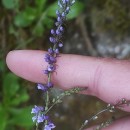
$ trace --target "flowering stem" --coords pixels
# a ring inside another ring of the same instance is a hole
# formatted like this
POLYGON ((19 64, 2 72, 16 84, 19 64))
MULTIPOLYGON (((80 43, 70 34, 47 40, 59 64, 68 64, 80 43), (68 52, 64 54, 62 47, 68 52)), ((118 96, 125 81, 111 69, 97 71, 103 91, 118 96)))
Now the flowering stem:
POLYGON ((83 129, 90 121, 95 120, 97 119, 99 115, 109 110, 107 107, 106 109, 104 109, 100 111, 89 119, 90 120, 85 120, 85 121, 82 125, 79 130, 83 130, 83 129))
MULTIPOLYGON (((37 106, 35 105, 34 109, 33 107, 31 113, 35 114, 34 115, 34 117, 32 117, 32 120, 37 122, 36 125, 36 130, 38 130, 38 124, 42 122, 44 123, 44 130, 50 130, 54 128, 55 128, 55 126, 50 120, 48 115, 46 115, 50 110, 51 109, 52 109, 54 105, 61 102, 61 100, 59 100, 65 96, 65 95, 69 95, 73 93, 79 92, 79 91, 83 89, 72 89, 69 91, 65 91, 65 93, 64 93, 55 99, 55 101, 52 101, 52 105, 50 107, 50 100, 49 93, 50 89, 54 86, 51 80, 51 76, 54 71, 55 73, 56 67, 56 63, 57 59, 59 56, 59 52, 61 47, 63 47, 63 43, 62 41, 64 30, 64 24, 66 20, 66 17, 70 10, 70 8, 75 2, 75 0, 58 0, 59 10, 56 10, 57 19, 55 23, 55 28, 53 29, 51 29, 51 36, 49 39, 51 43, 51 47, 48 49, 48 53, 46 53, 44 58, 47 63, 48 63, 47 67, 44 71, 44 75, 45 73, 47 76, 47 82, 44 84, 42 84, 38 83, 37 88, 43 91, 46 95, 45 103, 45 107, 37 106)), ((47 13, 43 13, 41 18, 39 19, 41 20, 43 19, 46 14, 47 13)))
POLYGON ((60 100, 66 96, 68 96, 72 94, 81 92, 82 91, 87 90, 87 88, 82 88, 76 87, 78 88, 72 88, 68 90, 65 91, 58 96, 53 103, 44 113, 45 114, 46 114, 58 103, 59 103, 60 100))
POLYGON ((125 106, 129 106, 130 104, 130 100, 127 100, 123 98, 123 99, 119 101, 114 105, 109 104, 106 106, 108 107, 100 111, 89 119, 84 121, 84 122, 80 128, 79 130, 83 130, 83 129, 87 124, 88 126, 88 123, 92 121, 97 119, 99 115, 101 115, 103 113, 108 111, 109 112, 115 112, 116 108, 120 108, 125 106))
POLYGON ((62 99, 64 97, 62 97, 58 98, 49 108, 45 111, 45 115, 46 114, 56 105, 58 100, 62 99))

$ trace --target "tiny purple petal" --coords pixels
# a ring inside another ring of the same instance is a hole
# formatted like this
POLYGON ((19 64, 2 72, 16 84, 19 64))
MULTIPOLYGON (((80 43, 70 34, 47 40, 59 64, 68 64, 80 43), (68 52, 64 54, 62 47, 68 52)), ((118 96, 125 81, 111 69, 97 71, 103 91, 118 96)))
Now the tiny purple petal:
POLYGON ((40 123, 44 121, 45 120, 45 116, 42 114, 40 115, 38 115, 37 119, 37 123, 40 123))
POLYGON ((48 123, 50 124, 45 125, 44 130, 50 130, 56 127, 53 123, 48 123))
POLYGON ((55 66, 54 65, 50 65, 49 64, 48 69, 49 72, 53 72, 55 70, 55 66))
POLYGON ((49 58, 51 56, 49 54, 45 54, 45 58, 49 58))
POLYGON ((59 16, 60 16, 60 11, 58 10, 56 10, 56 15, 59 16))
POLYGON ((47 70, 43 70, 44 74, 49 74, 49 71, 47 70))
POLYGON ((34 109, 33 107, 31 113, 36 114, 40 113, 39 112, 44 110, 44 108, 40 106, 36 106, 35 104, 34 109))
POLYGON ((52 48, 49 48, 48 51, 50 55, 51 53, 51 56, 54 52, 52 48))
POLYGON ((60 29, 60 31, 62 31, 63 33, 64 29, 62 26, 58 29, 60 29))
POLYGON ((37 88, 43 91, 47 91, 47 86, 45 85, 39 84, 38 83, 37 88))
POLYGON ((53 64, 54 63, 56 62, 56 58, 52 56, 50 56, 50 60, 53 64))
POLYGON ((69 1, 69 0, 65 0, 67 4, 69 1))
POLYGON ((65 17, 66 16, 64 12, 62 13, 62 17, 65 17))
POLYGON ((62 21, 60 16, 59 18, 58 16, 57 21, 60 22, 62 21))
POLYGON ((59 49, 57 47, 55 50, 56 55, 57 54, 59 54, 59 49))
POLYGON ((52 88, 53 86, 54 85, 50 82, 47 83, 48 88, 52 88))
POLYGON ((59 47, 63 47, 63 44, 61 43, 58 44, 59 47))
POLYGON ((53 29, 51 29, 51 34, 54 35, 55 34, 55 30, 53 29))
POLYGON ((61 33, 59 29, 57 29, 56 32, 57 35, 60 35, 61 33))
POLYGON ((50 59, 49 58, 45 58, 45 61, 49 63, 50 61, 50 59))
POLYGON ((51 37, 49 38, 50 42, 55 43, 56 43, 56 39, 53 37, 51 37))

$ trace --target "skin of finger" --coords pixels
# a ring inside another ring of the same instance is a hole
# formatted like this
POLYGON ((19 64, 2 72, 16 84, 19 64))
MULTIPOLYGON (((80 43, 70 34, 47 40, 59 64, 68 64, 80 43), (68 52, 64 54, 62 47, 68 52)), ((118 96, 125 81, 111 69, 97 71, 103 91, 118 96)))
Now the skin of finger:
MULTIPOLYGON (((126 117, 128 118, 124 118, 116 121, 112 123, 112 124, 105 128, 102 128, 102 130, 130 130, 130 117, 126 117)), ((92 127, 85 130, 96 130, 94 129, 98 126, 94 126, 96 127, 92 127)))
MULTIPOLYGON (((69 55, 59 55, 61 56, 57 58, 57 68, 55 73, 53 73, 52 78, 53 82, 57 85, 65 89, 78 86, 81 87, 89 87, 89 88, 86 92, 86 94, 88 94, 96 96, 105 101, 109 103, 114 103, 123 98, 130 99, 130 63, 127 61, 122 61, 110 59, 95 58, 87 57, 88 56, 71 55, 67 54, 69 55)), ((34 82, 41 83, 45 83, 47 80, 47 76, 43 75, 43 70, 45 70, 47 66, 47 64, 44 60, 44 54, 47 52, 40 51, 36 51, 20 50, 18 51, 13 51, 8 54, 6 59, 8 67, 9 67, 11 71, 15 73, 17 75, 27 80, 34 82)))

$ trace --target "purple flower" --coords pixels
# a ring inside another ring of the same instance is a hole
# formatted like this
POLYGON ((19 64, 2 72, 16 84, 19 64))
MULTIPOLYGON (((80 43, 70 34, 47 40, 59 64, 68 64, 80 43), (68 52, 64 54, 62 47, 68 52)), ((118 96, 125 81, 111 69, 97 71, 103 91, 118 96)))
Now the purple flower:
POLYGON ((54 54, 54 52, 52 48, 49 48, 48 51, 49 54, 52 55, 54 54))
POLYGON ((45 115, 41 114, 37 115, 33 117, 32 118, 33 122, 37 121, 35 122, 39 123, 44 122, 45 118, 45 115))
POLYGON ((44 110, 44 108, 40 106, 36 106, 35 104, 34 109, 33 107, 31 113, 36 114, 37 114, 42 111, 44 110))
POLYGON ((58 17, 57 20, 61 25, 62 22, 62 18, 60 17, 58 17))
POLYGON ((61 15, 59 10, 56 10, 56 15, 59 16, 61 15))
POLYGON ((53 87, 53 83, 52 82, 48 82, 47 85, 48 88, 52 88, 53 87))
POLYGON ((59 29, 57 29, 56 32, 57 35, 60 35, 61 33, 59 29))
POLYGON ((47 70, 43 70, 44 74, 47 74, 48 76, 49 72, 48 70, 47 70))
POLYGON ((56 39, 53 37, 48 38, 50 39, 50 42, 55 44, 56 43, 56 39))
POLYGON ((59 54, 59 49, 57 47, 54 52, 57 54, 59 54))
POLYGON ((51 72, 53 72, 55 70, 55 66, 51 64, 48 66, 48 71, 51 72))
MULTIPOLYGON (((57 62, 56 61, 56 57, 53 56, 49 54, 45 54, 45 61, 49 63, 50 64, 57 62)), ((49 51, 51 51, 50 49, 49 51)))
POLYGON ((55 34, 55 30, 53 29, 51 29, 51 34, 54 35, 55 34))
POLYGON ((56 58, 52 56, 50 56, 50 61, 51 63, 55 63, 56 62, 56 58))
POLYGON ((46 90, 47 92, 47 88, 48 89, 46 85, 43 85, 39 83, 37 86, 37 88, 45 92, 46 90))
POLYGON ((58 44, 59 47, 63 47, 63 44, 61 43, 58 44))
POLYGON ((56 127, 55 126, 54 124, 50 122, 50 124, 49 122, 46 126, 45 124, 44 130, 50 130, 56 127))
POLYGON ((65 17, 65 12, 63 12, 62 15, 62 17, 65 17))
POLYGON ((62 26, 59 28, 62 33, 64 30, 64 28, 62 26))
POLYGON ((35 115, 32 117, 33 122, 36 121, 38 123, 40 123, 44 121, 45 119, 45 115, 41 114, 41 113, 44 109, 44 108, 40 106, 36 106, 35 104, 34 109, 33 107, 31 113, 35 115))

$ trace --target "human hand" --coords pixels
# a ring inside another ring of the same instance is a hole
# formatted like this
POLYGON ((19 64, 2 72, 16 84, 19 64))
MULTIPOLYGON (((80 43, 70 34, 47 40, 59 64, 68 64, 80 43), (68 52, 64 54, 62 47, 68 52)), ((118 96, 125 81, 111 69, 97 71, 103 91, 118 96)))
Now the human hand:
MULTIPOLYGON (((88 56, 70 55, 69 54, 63 55, 61 53, 61 57, 57 58, 57 68, 56 73, 52 73, 52 79, 54 84, 64 89, 67 89, 78 86, 79 87, 88 87, 88 90, 84 92, 86 93, 84 94, 95 96, 110 104, 114 104, 119 100, 123 98, 128 99, 130 99, 130 62, 128 61, 122 60, 122 61, 110 59, 97 58, 87 57, 88 56)), ((15 73, 17 75, 27 80, 38 83, 45 83, 47 79, 47 77, 43 74, 42 70, 46 69, 47 64, 44 60, 44 56, 42 55, 46 52, 40 51, 22 50, 20 51, 11 51, 7 56, 7 64, 11 71, 15 73)), ((129 130, 130 128, 130 117, 125 118, 118 120, 120 121, 115 121, 112 125, 108 127, 103 129, 104 130, 129 130)), ((124 110, 130 112, 130 107, 126 107, 128 108, 124 108, 124 110)), ((91 128, 87 130, 92 130, 92 128, 91 128)))

